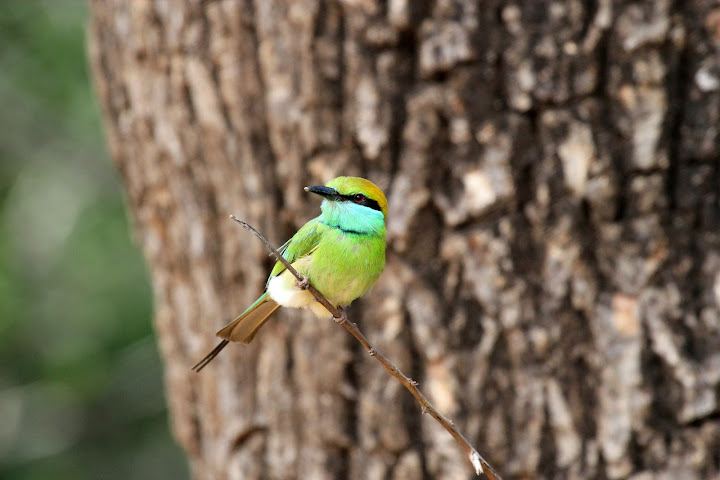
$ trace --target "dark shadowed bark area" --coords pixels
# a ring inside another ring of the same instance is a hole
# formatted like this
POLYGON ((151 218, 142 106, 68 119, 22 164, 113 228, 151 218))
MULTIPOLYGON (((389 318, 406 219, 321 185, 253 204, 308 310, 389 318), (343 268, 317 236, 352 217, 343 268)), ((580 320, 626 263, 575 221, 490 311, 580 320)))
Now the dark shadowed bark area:
POLYGON ((124 178, 138 242, 144 250, 154 282, 157 336, 164 358, 172 427, 197 479, 468 479, 474 474, 461 449, 343 329, 298 311, 284 311, 269 323, 250 346, 232 345, 199 375, 189 370, 215 343, 214 332, 259 295, 272 262, 262 244, 227 218, 232 213, 256 226, 278 246, 319 210, 319 200, 304 193, 302 186, 322 183, 340 174, 366 176, 385 189, 390 203, 388 267, 373 291, 348 310, 371 340, 415 380, 438 409, 450 417, 506 479, 711 479, 720 476, 720 167, 720 7, 715 1, 447 1, 95 1, 89 28, 91 63, 112 154, 124 178))

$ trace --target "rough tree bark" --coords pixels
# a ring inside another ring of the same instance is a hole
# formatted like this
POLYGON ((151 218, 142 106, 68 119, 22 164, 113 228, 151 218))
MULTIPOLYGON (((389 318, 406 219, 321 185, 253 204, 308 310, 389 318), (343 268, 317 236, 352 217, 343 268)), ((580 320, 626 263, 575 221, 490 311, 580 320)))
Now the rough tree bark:
POLYGON ((103 1, 92 1, 88 48, 111 151, 124 179, 138 240, 148 260, 155 292, 157 335, 164 359, 172 428, 198 479, 448 479, 473 477, 471 468, 448 434, 420 413, 410 396, 355 344, 343 329, 296 312, 282 312, 250 346, 232 345, 199 376, 188 369, 216 343, 212 333, 259 295, 271 263, 261 243, 226 218, 231 212, 255 225, 278 245, 318 211, 318 199, 307 197, 301 188, 343 174, 367 176, 384 188, 390 201, 388 266, 375 290, 348 310, 367 335, 419 383, 436 407, 450 417, 507 479, 719 478, 720 472, 720 212, 718 190, 720 183, 720 6, 713 0, 417 1, 103 1))

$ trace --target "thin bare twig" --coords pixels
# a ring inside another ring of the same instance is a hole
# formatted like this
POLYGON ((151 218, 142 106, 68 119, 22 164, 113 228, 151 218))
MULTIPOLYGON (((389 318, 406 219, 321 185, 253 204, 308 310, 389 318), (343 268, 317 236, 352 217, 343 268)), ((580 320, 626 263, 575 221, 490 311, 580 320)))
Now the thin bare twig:
POLYGON ((464 450, 478 475, 484 473, 491 480, 503 480, 500 476, 469 442, 455 426, 453 422, 435 409, 417 387, 417 383, 408 377, 401 371, 383 354, 377 350, 373 346, 358 328, 356 323, 349 321, 343 309, 336 308, 319 292, 311 285, 307 278, 298 273, 292 266, 274 247, 267 239, 248 223, 230 214, 230 218, 241 224, 245 229, 249 230, 256 236, 268 247, 275 258, 282 263, 289 272, 296 277, 299 286, 308 290, 332 315, 336 323, 343 326, 358 340, 371 356, 377 359, 383 367, 409 391, 421 406, 422 412, 430 415, 448 431, 464 450))

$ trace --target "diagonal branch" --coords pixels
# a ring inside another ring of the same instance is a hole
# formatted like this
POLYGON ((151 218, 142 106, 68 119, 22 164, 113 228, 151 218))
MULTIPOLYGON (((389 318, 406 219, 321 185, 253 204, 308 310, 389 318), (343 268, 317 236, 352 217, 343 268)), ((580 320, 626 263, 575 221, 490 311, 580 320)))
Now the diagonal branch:
POLYGON ((427 413, 435 419, 448 431, 464 450, 471 462, 478 476, 483 472, 491 480, 503 480, 500 476, 476 450, 455 426, 453 422, 435 409, 417 387, 417 383, 408 377, 401 371, 383 354, 375 349, 358 328, 356 323, 349 321, 344 311, 335 307, 319 292, 309 283, 308 279, 297 272, 292 266, 273 246, 267 239, 248 223, 230 214, 230 217, 257 236, 270 250, 276 259, 282 263, 288 271, 296 277, 299 286, 308 290, 333 316, 336 323, 342 325, 359 341, 369 354, 378 360, 382 366, 410 392, 420 405, 423 413, 427 413))

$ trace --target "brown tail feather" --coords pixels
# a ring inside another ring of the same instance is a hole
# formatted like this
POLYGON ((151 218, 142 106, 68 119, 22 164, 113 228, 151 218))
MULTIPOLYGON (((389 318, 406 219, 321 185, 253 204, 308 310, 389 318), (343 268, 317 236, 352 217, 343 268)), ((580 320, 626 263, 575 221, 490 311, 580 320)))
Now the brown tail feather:
POLYGON ((222 340, 220 344, 219 344, 209 353, 200 361, 195 365, 191 369, 198 373, 211 361, 217 356, 220 352, 229 342, 228 340, 222 340))
POLYGON ((267 320, 280 306, 267 295, 265 301, 259 303, 216 333, 217 336, 234 342, 246 343, 247 344, 251 342, 257 332, 267 320))
POLYGON ((191 369, 198 373, 219 354, 222 350, 230 341, 243 343, 247 344, 251 342, 257 332, 268 319, 280 306, 266 294, 255 304, 237 318, 217 332, 217 336, 224 338, 219 344, 191 369))

